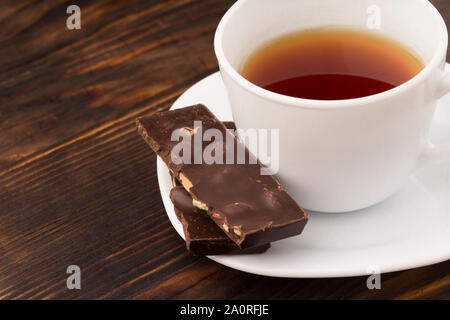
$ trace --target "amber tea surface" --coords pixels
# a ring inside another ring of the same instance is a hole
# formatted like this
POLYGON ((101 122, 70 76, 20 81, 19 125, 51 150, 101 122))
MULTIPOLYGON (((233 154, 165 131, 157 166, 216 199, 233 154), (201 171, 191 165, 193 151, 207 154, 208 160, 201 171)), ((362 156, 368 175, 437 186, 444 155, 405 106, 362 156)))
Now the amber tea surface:
POLYGON ((294 97, 319 100, 337 100, 357 98, 371 95, 383 92, 400 85, 417 75, 424 67, 422 61, 411 52, 400 44, 394 41, 367 31, 348 29, 323 28, 296 32, 282 36, 265 44, 254 51, 244 63, 240 71, 243 76, 256 85, 277 93, 294 97))

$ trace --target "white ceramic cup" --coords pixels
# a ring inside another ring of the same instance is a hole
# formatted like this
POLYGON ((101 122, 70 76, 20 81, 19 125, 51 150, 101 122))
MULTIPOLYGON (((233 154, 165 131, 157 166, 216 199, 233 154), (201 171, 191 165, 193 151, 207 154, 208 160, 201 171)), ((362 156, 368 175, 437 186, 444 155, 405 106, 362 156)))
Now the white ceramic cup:
POLYGON ((438 98, 450 91, 450 68, 446 68, 445 62, 448 40, 446 25, 438 11, 427 0, 239 0, 231 7, 220 22, 215 35, 215 51, 224 83, 228 93, 234 119, 238 128, 280 129, 280 161, 279 178, 293 197, 306 209, 324 212, 345 212, 364 208, 380 202, 398 190, 408 177, 417 167, 426 163, 450 160, 450 146, 433 146, 426 141, 438 98), (375 25, 381 28, 371 31, 384 35, 401 43, 418 56, 426 65, 423 71, 407 82, 391 90, 375 95, 356 99, 333 101, 308 100, 280 95, 261 88, 251 83, 241 76, 238 71, 247 57, 262 43, 290 32, 314 27, 337 26, 364 29, 375 25))

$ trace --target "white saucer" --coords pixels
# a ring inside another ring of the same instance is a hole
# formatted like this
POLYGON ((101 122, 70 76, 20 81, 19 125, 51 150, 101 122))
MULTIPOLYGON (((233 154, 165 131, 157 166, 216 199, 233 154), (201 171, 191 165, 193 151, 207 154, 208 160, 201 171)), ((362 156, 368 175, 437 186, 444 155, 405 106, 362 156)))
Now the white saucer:
MULTIPOLYGON (((300 236, 272 243, 272 248, 263 254, 234 256, 209 256, 212 260, 232 268, 261 275, 280 277, 341 277, 366 275, 377 270, 383 273, 413 268, 433 264, 450 259, 450 162, 424 169, 412 175, 402 189, 385 201, 373 207, 356 212, 339 214, 310 213, 310 219, 303 232, 300 236)), ((207 105, 216 116, 223 121, 233 120, 223 84, 218 72, 200 81, 184 93, 174 104, 172 109, 199 103, 207 105)), ((167 214, 176 231, 184 238, 182 227, 176 217, 169 196, 171 181, 167 168, 158 157, 157 167, 160 190, 167 214)), ((437 111, 432 132, 432 141, 437 142, 450 140, 450 96, 440 102, 440 107, 437 111)))

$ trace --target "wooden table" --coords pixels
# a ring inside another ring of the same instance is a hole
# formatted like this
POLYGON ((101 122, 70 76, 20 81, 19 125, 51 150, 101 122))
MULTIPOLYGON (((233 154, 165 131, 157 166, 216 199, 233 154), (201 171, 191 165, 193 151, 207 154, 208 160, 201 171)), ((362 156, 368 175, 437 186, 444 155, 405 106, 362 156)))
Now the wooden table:
MULTIPOLYGON (((333 279, 280 279, 252 275, 227 268, 206 258, 196 257, 186 252, 183 242, 169 222, 161 200, 156 175, 155 156, 136 133, 134 121, 136 117, 168 109, 177 97, 197 81, 218 70, 212 44, 214 31, 220 18, 233 1, 218 0, 66 1, 57 0, 31 1, 1 0, 0 8, 0 299, 101 298, 175 299, 290 298, 399 298, 450 298, 450 262, 382 276, 382 290, 367 290, 365 277, 333 279), (66 7, 75 2, 82 8, 81 30, 67 30, 66 25, 66 7), (66 285, 66 267, 73 264, 81 266, 81 290, 67 290, 66 285)), ((450 23, 450 2, 446 0, 432 1, 450 23)))

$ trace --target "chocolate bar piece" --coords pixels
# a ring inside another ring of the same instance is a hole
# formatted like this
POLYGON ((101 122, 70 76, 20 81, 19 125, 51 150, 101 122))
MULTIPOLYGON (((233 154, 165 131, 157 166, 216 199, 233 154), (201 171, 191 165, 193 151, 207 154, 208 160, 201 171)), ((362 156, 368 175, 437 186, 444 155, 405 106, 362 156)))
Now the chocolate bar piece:
MULTIPOLYGON (((201 150, 205 150, 212 142, 202 136, 203 132, 209 129, 214 129, 223 136, 223 142, 230 138, 236 144, 241 144, 232 133, 202 104, 160 113, 150 116, 137 119, 137 127, 139 132, 152 149, 158 154, 192 197, 194 206, 207 210, 210 217, 227 235, 233 241, 242 248, 247 248, 275 241, 300 234, 307 221, 307 215, 301 207, 292 199, 273 176, 260 174, 265 169, 258 163, 252 164, 253 155, 244 147, 246 164, 238 164, 237 157, 237 152, 233 152, 234 164, 206 163, 196 164, 195 158, 188 161, 179 162, 180 158, 173 158, 172 149, 181 142, 172 140, 172 133, 178 129, 188 135, 191 143, 193 157, 200 140, 201 150)), ((220 150, 226 160, 227 148, 224 142, 220 150)))
MULTIPOLYGON (((185 236, 186 246, 188 250, 197 255, 243 254, 262 253, 270 248, 270 244, 244 249, 239 248, 234 242, 230 240, 218 226, 211 220, 206 211, 197 208, 193 205, 191 197, 175 177, 171 174, 173 188, 170 193, 170 198, 174 206, 174 210, 178 219, 182 223, 185 236)), ((223 122, 226 128, 236 130, 234 122, 223 122)))
MULTIPOLYGON (((173 187, 182 186, 181 184, 173 174, 169 169, 169 172, 171 177, 172 185, 173 187)), ((236 130, 236 126, 234 122, 232 121, 225 121, 223 122, 222 122, 227 129, 236 130)), ((180 220, 181 222, 180 210, 175 207, 175 210, 174 210, 179 221, 180 220)), ((201 209, 198 209, 199 211, 205 213, 205 211, 201 209)), ((192 211, 192 208, 190 207, 189 206, 188 211, 192 211)), ((172 203, 176 204, 174 202, 171 196, 172 203)), ((190 201, 192 205, 192 198, 190 198, 190 201)), ((191 206, 194 208, 195 208, 193 205, 191 206)), ((208 220, 204 220, 205 222, 208 220)), ((209 222, 206 222, 209 224, 210 220, 209 222)))
POLYGON ((222 230, 212 221, 205 211, 197 208, 193 206, 191 197, 182 186, 175 186, 170 193, 170 197, 173 203, 176 214, 183 226, 186 244, 188 250, 197 255, 211 255, 234 254, 242 254, 263 253, 270 247, 270 243, 259 246, 242 249, 226 236, 222 230))

